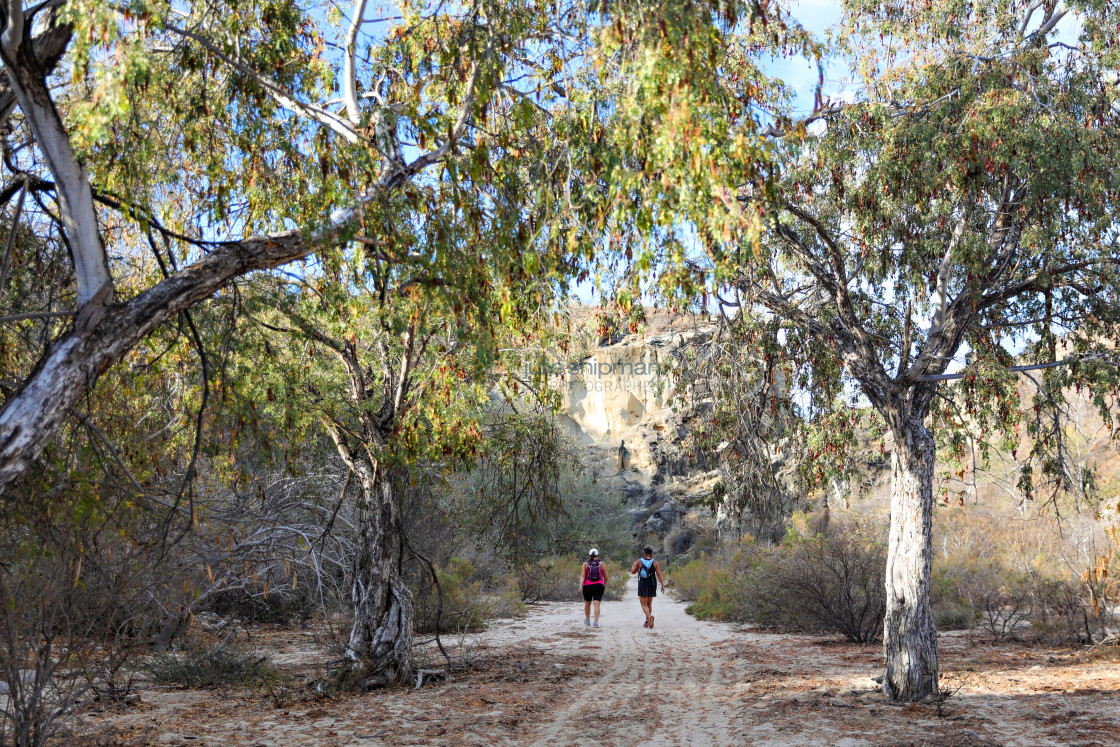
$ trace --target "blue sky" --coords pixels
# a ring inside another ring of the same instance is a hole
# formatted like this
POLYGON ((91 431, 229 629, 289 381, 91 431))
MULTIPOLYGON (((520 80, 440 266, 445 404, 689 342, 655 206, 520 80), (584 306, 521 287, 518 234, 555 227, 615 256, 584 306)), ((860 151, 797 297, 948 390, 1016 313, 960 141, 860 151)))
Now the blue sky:
MULTIPOLYGON (((818 80, 818 71, 813 63, 795 58, 781 59, 765 67, 774 76, 780 78, 792 87, 796 94, 795 111, 806 115, 812 111, 815 91, 818 80)), ((806 29, 819 39, 824 39, 826 31, 840 20, 841 3, 835 0, 803 0, 795 3, 792 10, 793 17, 806 29)), ((833 94, 834 98, 844 84, 847 71, 844 66, 833 63, 826 67, 825 95, 833 94)))

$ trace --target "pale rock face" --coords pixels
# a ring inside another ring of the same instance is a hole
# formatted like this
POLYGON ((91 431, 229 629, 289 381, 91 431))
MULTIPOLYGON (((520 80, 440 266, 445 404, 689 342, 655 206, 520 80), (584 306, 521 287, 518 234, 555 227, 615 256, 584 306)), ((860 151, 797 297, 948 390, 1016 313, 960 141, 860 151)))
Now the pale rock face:
POLYGON ((675 332, 648 338, 629 337, 619 343, 598 349, 596 353, 554 378, 554 386, 563 387, 562 419, 581 442, 610 453, 615 469, 628 480, 636 480, 647 486, 662 482, 667 475, 684 474, 689 471, 687 457, 679 447, 687 435, 687 429, 671 406, 677 392, 677 382, 672 373, 673 353, 684 345, 707 340, 716 328, 709 326, 685 332, 675 332))
POLYGON ((632 426, 642 422, 665 406, 675 392, 675 382, 669 372, 669 361, 655 348, 639 344, 620 344, 603 348, 580 364, 579 370, 568 372, 563 408, 566 414, 584 436, 603 446, 618 446, 622 433, 632 426))
MULTIPOLYGON (((705 532, 717 531, 730 520, 724 512, 701 509, 721 477, 714 456, 700 453, 690 436, 693 417, 711 403, 709 392, 682 392, 673 372, 678 353, 688 345, 704 345, 719 329, 714 325, 703 325, 643 338, 631 335, 615 344, 598 348, 591 356, 566 369, 555 368, 550 372, 552 385, 562 394, 561 420, 585 449, 585 464, 601 479, 602 490, 618 491, 627 506, 637 544, 652 543, 656 552, 678 555, 688 550, 694 538, 705 532)), ((789 444, 775 448, 775 466, 790 495, 798 495, 793 463, 783 458, 789 444)), ((786 385, 779 372, 773 385, 779 389, 786 385)))

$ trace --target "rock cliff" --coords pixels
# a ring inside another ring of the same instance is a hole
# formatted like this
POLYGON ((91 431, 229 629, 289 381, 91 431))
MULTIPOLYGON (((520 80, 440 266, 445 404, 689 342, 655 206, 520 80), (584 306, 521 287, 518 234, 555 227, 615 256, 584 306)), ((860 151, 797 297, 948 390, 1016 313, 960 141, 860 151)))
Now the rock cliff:
POLYGON ((692 443, 688 421, 704 401, 678 389, 680 354, 686 347, 703 345, 717 328, 686 316, 664 324, 658 333, 633 334, 593 350, 588 355, 554 372, 553 385, 563 394, 561 420, 586 448, 585 464, 596 473, 605 489, 619 493, 630 510, 636 541, 653 543, 659 552, 677 554, 689 550, 698 532, 714 527, 714 518, 687 508, 699 498, 710 494, 718 474, 704 461, 692 443))

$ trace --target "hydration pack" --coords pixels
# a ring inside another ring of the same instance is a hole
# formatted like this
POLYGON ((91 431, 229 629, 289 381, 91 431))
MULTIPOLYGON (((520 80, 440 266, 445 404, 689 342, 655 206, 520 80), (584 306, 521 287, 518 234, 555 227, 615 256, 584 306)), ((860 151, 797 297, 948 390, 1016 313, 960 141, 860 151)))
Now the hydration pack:
POLYGON ((648 559, 648 566, 646 557, 639 560, 641 564, 639 575, 640 579, 649 579, 655 577, 654 563, 654 559, 648 559))
POLYGON ((596 558, 588 562, 587 577, 587 581, 591 583, 598 583, 602 582, 602 577, 601 564, 600 559, 596 558))

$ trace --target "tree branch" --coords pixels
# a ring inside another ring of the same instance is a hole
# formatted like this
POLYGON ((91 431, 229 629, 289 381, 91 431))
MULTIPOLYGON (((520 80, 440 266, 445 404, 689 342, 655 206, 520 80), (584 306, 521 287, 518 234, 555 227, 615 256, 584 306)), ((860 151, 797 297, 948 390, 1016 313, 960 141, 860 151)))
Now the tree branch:
POLYGON ((65 311, 61 312, 39 312, 19 314, 0 317, 0 323, 6 323, 29 320, 73 317, 75 312, 71 311, 65 311))
MULTIPOLYGON (((1074 364, 1086 360, 1098 360, 1108 365, 1120 368, 1120 360, 1114 360, 1099 354, 1088 354, 1079 356, 1072 356, 1061 360, 1038 364, 1006 367, 1007 372, 1027 372, 1074 364)), ((956 373, 920 376, 919 381, 926 382, 933 382, 962 379, 969 375, 968 370, 956 373)))
POLYGON ((1005 302, 1023 293, 1036 292, 1061 285, 1053 280, 1100 264, 1107 264, 1120 265, 1120 257, 1097 257, 1090 260, 1062 265, 1058 267, 1041 270, 1032 274, 1026 278, 999 291, 981 297, 977 303, 978 310, 987 309, 994 305, 1005 302))
MULTIPOLYGON (((985 307, 976 298, 972 289, 966 287, 949 306, 945 313, 943 324, 928 335, 920 353, 913 363, 897 381, 904 386, 911 386, 932 369, 934 373, 929 375, 938 375, 948 366, 972 320, 985 307)), ((981 287, 991 287, 997 283, 1010 266, 1017 250, 1025 221, 1029 220, 1029 216, 1023 220, 1008 226, 1000 226, 997 220, 997 234, 1001 237, 997 245, 992 267, 982 280, 981 287)), ((920 408, 932 401, 933 390, 925 386, 920 397, 914 400, 920 408)))
POLYGON ((948 283, 953 257, 963 240, 972 209, 972 203, 968 202, 963 209, 950 237, 946 251, 940 264, 936 278, 936 287, 933 300, 934 316, 931 324, 930 337, 934 335, 944 326, 948 301, 948 283))
POLYGON ((23 186, 16 204, 8 237, 0 264, 0 298, 4 294, 8 277, 18 226, 27 192, 27 178, 22 180, 23 186))
POLYGON ((792 229, 777 222, 778 233, 799 258, 806 263, 809 270, 825 290, 831 294, 837 315, 829 323, 831 334, 829 342, 835 344, 850 373, 860 381, 871 398, 886 405, 889 401, 891 379, 880 361, 872 338, 857 314, 846 286, 847 280, 841 248, 818 219, 807 212, 787 204, 786 209, 797 218, 811 226, 828 249, 834 271, 830 274, 826 267, 816 259, 792 229))
MULTIPOLYGON (((459 116, 452 128, 448 138, 434 150, 417 158, 409 167, 409 171, 414 173, 441 159, 447 154, 457 141, 470 118, 477 95, 477 86, 481 73, 482 66, 478 60, 473 60, 472 67, 459 116)), ((486 57, 487 59, 492 48, 492 42, 486 46, 486 57)))
POLYGON ((358 143, 360 138, 354 127, 344 119, 324 108, 299 101, 281 86, 253 68, 238 57, 227 54, 216 44, 206 37, 189 30, 167 24, 166 29, 198 43, 219 59, 257 82, 278 104, 296 114, 313 120, 327 127, 338 134, 350 143, 358 143))
MULTIPOLYGON (((0 411, 0 493, 7 489, 40 453, 68 408, 93 386, 100 374, 117 362, 150 332, 185 310, 201 302, 231 280, 251 272, 272 268, 312 254, 320 245, 338 240, 357 214, 356 208, 336 211, 327 227, 308 236, 297 230, 222 243, 202 259, 167 278, 122 305, 108 307, 102 322, 90 331, 77 327, 52 345, 19 392, 0 411)), ((403 178, 398 174, 388 176, 362 198, 368 202, 378 193, 399 186, 403 178)))

